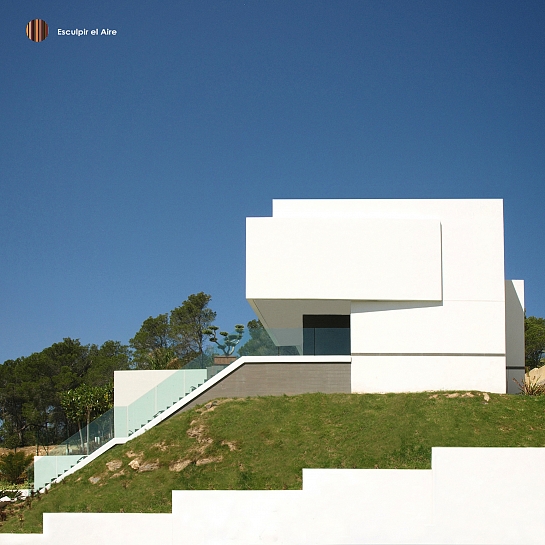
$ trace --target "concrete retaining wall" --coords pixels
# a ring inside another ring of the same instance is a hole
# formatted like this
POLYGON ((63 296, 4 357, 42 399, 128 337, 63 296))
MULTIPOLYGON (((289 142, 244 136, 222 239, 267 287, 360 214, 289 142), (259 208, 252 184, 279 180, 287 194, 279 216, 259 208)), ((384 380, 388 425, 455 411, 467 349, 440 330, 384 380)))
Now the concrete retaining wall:
POLYGON ((303 489, 283 491, 227 491, 223 490, 173 491, 173 514, 91 514, 69 513, 44 515, 44 535, 0 535, 2 545, 77 543, 81 545, 94 545, 98 543, 142 545, 157 543, 164 545, 207 545, 230 544, 245 545, 265 543, 309 545, 390 544, 456 544, 521 545, 542 544, 545 533, 545 473, 541 470, 545 465, 545 448, 433 448, 431 470, 329 469, 303 469, 303 489))
POLYGON ((291 395, 320 392, 327 393, 351 393, 351 362, 322 362, 318 361, 308 362, 286 362, 262 361, 258 363, 245 363, 204 391, 200 395, 184 406, 182 410, 188 410, 195 406, 220 397, 238 397, 278 395, 291 395))

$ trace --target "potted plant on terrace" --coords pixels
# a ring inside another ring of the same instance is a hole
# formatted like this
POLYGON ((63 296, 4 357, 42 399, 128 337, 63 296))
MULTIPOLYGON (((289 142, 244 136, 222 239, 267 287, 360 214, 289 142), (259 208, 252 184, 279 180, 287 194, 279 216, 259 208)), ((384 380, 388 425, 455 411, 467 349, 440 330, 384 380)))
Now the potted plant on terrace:
POLYGON ((235 333, 230 333, 223 331, 218 332, 224 338, 219 341, 216 332, 220 329, 216 326, 211 326, 203 331, 204 334, 209 335, 209 340, 217 345, 222 351, 224 355, 214 355, 214 365, 228 365, 237 359, 233 354, 237 345, 238 345, 243 336, 245 327, 241 324, 237 324, 235 327, 235 333))

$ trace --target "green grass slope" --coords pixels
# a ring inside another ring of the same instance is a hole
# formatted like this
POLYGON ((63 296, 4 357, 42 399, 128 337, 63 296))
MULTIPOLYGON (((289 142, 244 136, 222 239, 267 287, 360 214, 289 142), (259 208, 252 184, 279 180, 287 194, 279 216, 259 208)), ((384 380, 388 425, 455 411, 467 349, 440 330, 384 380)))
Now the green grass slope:
POLYGON ((446 393, 389 394, 385 395, 325 394, 221 400, 176 416, 122 446, 114 448, 78 472, 52 487, 50 491, 11 510, 1 532, 41 532, 43 512, 171 512, 171 490, 198 489, 301 489, 303 468, 431 468, 431 446, 526 446, 545 447, 545 397, 492 395, 486 403, 482 393, 461 393, 451 397, 446 393))

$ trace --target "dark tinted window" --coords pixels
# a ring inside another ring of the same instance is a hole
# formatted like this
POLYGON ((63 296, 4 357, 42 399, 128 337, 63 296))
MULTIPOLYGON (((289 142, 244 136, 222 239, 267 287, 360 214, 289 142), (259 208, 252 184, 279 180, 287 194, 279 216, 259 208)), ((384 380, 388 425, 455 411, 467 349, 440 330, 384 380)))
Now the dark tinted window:
POLYGON ((350 355, 350 316, 344 315, 303 315, 303 354, 308 355, 350 355))

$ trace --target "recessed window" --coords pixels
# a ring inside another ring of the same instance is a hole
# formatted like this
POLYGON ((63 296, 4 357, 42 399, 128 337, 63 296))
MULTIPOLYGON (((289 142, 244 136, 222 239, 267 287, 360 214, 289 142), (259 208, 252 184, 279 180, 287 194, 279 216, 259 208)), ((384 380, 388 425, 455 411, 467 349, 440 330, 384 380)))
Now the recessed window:
POLYGON ((303 315, 303 355, 350 355, 350 315, 303 315))

